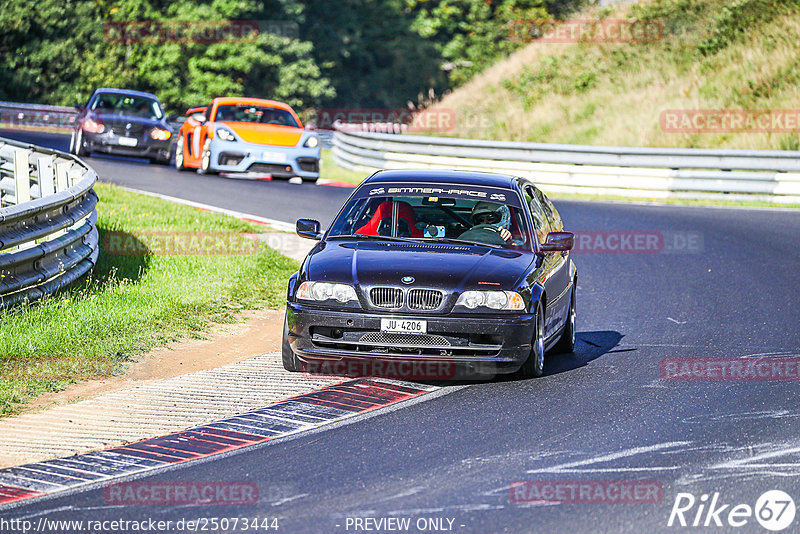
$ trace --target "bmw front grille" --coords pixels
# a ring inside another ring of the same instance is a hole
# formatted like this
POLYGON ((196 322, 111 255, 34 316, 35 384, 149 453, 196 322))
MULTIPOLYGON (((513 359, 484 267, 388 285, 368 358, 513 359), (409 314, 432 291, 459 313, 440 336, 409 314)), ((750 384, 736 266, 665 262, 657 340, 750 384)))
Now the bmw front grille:
POLYGON ((441 306, 444 296, 442 291, 431 289, 411 289, 405 292, 403 288, 391 287, 373 287, 369 293, 371 301, 374 307, 390 309, 400 309, 405 305, 408 309, 415 310, 428 311, 437 309, 441 306))

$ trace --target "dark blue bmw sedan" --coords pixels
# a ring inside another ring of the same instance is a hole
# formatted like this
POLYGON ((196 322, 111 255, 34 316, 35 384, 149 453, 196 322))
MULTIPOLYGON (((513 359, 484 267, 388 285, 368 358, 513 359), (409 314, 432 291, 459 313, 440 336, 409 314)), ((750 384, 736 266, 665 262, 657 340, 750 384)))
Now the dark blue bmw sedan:
POLYGON ((397 377, 436 379, 518 372, 524 378, 543 375, 546 351, 572 352, 575 342, 577 270, 569 255, 575 235, 564 231, 561 219, 554 205, 532 182, 524 178, 489 173, 426 171, 378 171, 356 188, 325 234, 316 220, 297 220, 298 235, 319 241, 289 281, 283 352, 283 366, 290 371, 379 375, 386 371, 397 377), (468 373, 449 373, 458 367, 468 373))
POLYGON ((79 112, 70 143, 70 153, 81 156, 96 152, 145 158, 153 162, 168 164, 171 158, 171 150, 174 133, 173 128, 167 122, 167 117, 160 102, 156 96, 150 93, 124 89, 102 88, 95 91, 85 106, 76 106, 79 112))

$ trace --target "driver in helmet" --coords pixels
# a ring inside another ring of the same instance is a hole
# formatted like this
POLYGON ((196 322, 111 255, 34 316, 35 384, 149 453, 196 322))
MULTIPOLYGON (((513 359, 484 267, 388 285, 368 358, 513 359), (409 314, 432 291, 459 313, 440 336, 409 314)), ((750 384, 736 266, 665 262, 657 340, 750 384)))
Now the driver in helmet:
POLYGON ((461 239, 495 245, 506 245, 511 241, 512 235, 509 229, 511 221, 511 215, 510 210, 507 205, 491 202, 481 201, 476 203, 471 212, 471 218, 475 226, 465 232, 458 237, 461 239))

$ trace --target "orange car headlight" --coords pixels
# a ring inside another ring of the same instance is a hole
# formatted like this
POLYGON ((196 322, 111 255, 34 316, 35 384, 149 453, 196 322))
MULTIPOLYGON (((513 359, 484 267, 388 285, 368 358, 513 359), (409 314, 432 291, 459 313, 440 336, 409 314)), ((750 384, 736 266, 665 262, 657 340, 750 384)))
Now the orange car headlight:
POLYGON ((150 135, 154 140, 165 141, 171 138, 171 132, 167 130, 160 128, 156 127, 151 130, 150 135))
POLYGON ((87 118, 84 122, 82 126, 83 130, 90 133, 103 133, 105 130, 105 126, 101 123, 90 118, 87 118))

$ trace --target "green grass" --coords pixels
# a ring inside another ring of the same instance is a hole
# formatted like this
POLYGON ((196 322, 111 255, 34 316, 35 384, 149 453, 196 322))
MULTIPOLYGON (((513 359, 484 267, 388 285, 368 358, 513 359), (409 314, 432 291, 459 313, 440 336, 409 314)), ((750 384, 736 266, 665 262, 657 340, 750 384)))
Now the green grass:
POLYGON ((358 184, 370 175, 366 172, 349 170, 336 164, 333 158, 331 149, 322 149, 322 156, 321 178, 334 180, 358 184))
MULTIPOLYGON (((41 393, 63 389, 68 384, 91 377, 101 377, 122 372, 126 363, 142 352, 167 342, 201 334, 213 322, 234 322, 241 310, 283 306, 287 278, 298 267, 297 263, 266 247, 260 247, 254 253, 218 255, 164 255, 152 251, 137 255, 110 254, 103 250, 91 278, 53 297, 0 312, 0 415, 12 414, 41 393)), ((212 232, 216 235, 235 235, 263 231, 258 226, 223 215, 211 213, 99 184, 95 189, 99 195, 98 224, 102 244, 111 232, 120 232, 126 242, 154 243, 147 236, 148 232, 212 232)))
POLYGON ((795 110, 800 96, 800 3, 796 0, 646 0, 636 3, 613 6, 603 12, 591 7, 577 18, 602 17, 633 19, 663 24, 663 38, 647 43, 533 43, 502 60, 443 98, 435 107, 455 111, 457 127, 443 135, 483 139, 621 146, 764 149, 796 149, 800 144, 799 132, 675 132, 662 127, 660 119, 664 110, 795 110))

